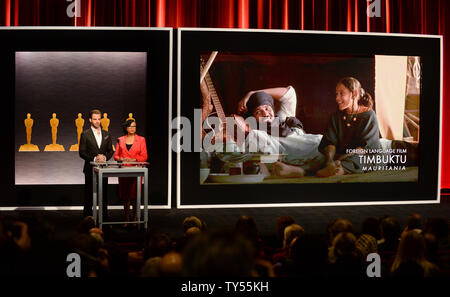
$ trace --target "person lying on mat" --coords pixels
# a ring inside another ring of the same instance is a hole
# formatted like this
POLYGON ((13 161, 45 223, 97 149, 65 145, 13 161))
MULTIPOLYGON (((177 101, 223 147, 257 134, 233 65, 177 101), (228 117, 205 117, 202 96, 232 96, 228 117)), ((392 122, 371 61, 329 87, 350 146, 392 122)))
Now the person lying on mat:
POLYGON ((251 130, 247 136, 246 143, 247 149, 257 147, 259 151, 272 154, 284 154, 280 162, 276 162, 272 164, 260 164, 261 171, 267 176, 292 177, 302 177, 305 173, 303 172, 299 173, 299 165, 303 167, 302 171, 311 171, 315 173, 319 168, 318 166, 322 163, 323 156, 317 149, 323 135, 306 134, 300 120, 295 117, 296 113, 297 98, 295 89, 291 86, 286 87, 278 87, 252 91, 248 92, 238 103, 238 113, 248 116, 253 116, 257 124, 257 129, 251 130), (271 134, 276 132, 276 136, 271 134))

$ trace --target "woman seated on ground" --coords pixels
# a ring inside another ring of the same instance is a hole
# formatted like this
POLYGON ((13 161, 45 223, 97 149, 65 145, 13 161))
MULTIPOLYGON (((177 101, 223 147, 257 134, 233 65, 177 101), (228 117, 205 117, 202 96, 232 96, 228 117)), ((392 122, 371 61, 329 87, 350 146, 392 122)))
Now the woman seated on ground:
MULTIPOLYGON (((123 124, 124 136, 119 137, 116 150, 114 157, 115 161, 130 162, 143 162, 147 161, 147 154, 146 139, 143 137, 136 134, 136 122, 130 119, 123 124)), ((134 177, 119 177, 119 195, 123 201, 124 207, 125 221, 130 221, 130 201, 133 206, 132 220, 136 222, 137 200, 137 179, 134 177)), ((134 222, 131 226, 137 226, 134 222)), ((126 222, 125 227, 129 226, 126 222)))
MULTIPOLYGON (((372 108, 373 102, 371 95, 362 88, 360 83, 357 79, 350 77, 345 77, 336 85, 336 101, 338 106, 338 110, 332 114, 328 124, 327 129, 320 142, 318 149, 325 157, 320 170, 317 170, 317 176, 324 177, 354 173, 362 173, 363 171, 359 154, 354 153, 358 151, 362 152, 366 149, 381 149, 378 124, 376 115, 372 108)), ((275 164, 275 168, 277 175, 284 177, 301 177, 305 175, 306 171, 304 167, 279 162, 275 164)))

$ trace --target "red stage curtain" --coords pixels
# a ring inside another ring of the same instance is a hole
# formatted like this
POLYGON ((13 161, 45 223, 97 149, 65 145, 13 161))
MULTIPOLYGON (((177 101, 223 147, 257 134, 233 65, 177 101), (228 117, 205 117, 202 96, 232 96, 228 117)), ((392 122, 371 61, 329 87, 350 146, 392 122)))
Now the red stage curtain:
MULTIPOLYGON (((450 68, 448 55, 449 43, 447 37, 450 33, 450 5, 447 0, 379 0, 381 4, 381 17, 367 18, 366 9, 373 0, 208 0, 78 0, 80 8, 80 17, 69 18, 66 11, 70 2, 59 0, 0 0, 0 26, 112 26, 193 27, 242 28, 277 29, 318 30, 369 32, 432 34, 442 34, 444 38, 444 103, 442 168, 450 168, 450 155, 443 152, 450 149, 450 108, 447 108, 450 103, 450 92, 446 86, 450 84, 450 76, 445 74, 450 68)), ((442 170, 442 188, 450 188, 450 174, 442 170)))

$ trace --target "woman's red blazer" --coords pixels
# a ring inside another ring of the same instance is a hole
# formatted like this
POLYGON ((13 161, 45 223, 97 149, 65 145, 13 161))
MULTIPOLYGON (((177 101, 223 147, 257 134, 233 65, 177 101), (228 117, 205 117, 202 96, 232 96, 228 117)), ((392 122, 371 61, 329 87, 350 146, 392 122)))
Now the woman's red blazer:
POLYGON ((128 152, 126 145, 126 135, 118 138, 118 141, 114 158, 117 162, 121 158, 128 158, 135 159, 139 162, 144 162, 148 159, 147 151, 146 142, 145 138, 135 134, 134 141, 132 146, 128 152))

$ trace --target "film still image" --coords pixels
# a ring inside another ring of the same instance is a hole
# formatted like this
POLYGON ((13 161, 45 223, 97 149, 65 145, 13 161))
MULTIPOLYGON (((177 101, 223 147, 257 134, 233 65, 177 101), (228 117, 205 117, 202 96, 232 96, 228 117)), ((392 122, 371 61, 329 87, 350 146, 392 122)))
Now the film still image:
POLYGON ((356 56, 336 54, 317 54, 205 52, 200 55, 201 132, 202 148, 200 155, 200 183, 204 185, 259 183, 325 183, 418 182, 418 158, 420 127, 421 62, 419 56, 356 56))

